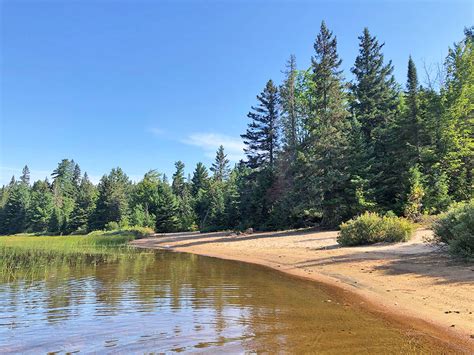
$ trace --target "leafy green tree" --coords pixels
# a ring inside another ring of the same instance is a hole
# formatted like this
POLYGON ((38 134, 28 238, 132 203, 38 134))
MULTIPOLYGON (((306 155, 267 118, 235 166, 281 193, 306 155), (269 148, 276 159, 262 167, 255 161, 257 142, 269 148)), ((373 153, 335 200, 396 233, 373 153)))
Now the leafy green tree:
POLYGON ((450 178, 449 187, 450 194, 458 201, 467 200, 473 198, 474 144, 474 37, 474 26, 465 30, 465 38, 449 50, 445 66, 446 70, 445 89, 443 93, 444 107, 444 119, 447 123, 444 134, 447 152, 441 163, 446 167, 447 174, 450 178))
POLYGON ((422 177, 418 166, 415 166, 410 169, 409 174, 409 181, 410 187, 409 192, 406 198, 405 206, 404 211, 404 215, 408 218, 414 221, 418 221, 422 213, 422 203, 425 192, 422 183, 422 177))
POLYGON ((210 169, 213 173, 214 175, 214 179, 218 181, 223 181, 227 179, 229 175, 230 171, 229 164, 229 159, 228 161, 227 156, 224 152, 224 148, 221 144, 216 152, 216 156, 215 161, 212 165, 210 169))
POLYGON ((261 94, 256 96, 259 102, 258 106, 252 106, 252 111, 248 113, 247 117, 251 119, 245 134, 241 135, 246 146, 244 149, 248 160, 248 165, 252 168, 257 168, 268 167, 273 168, 279 145, 278 137, 279 103, 278 90, 272 80, 268 80, 265 88, 261 94))
POLYGON ((32 187, 31 194, 31 201, 29 206, 28 215, 29 222, 31 231, 36 232, 43 232, 48 229, 49 221, 54 210, 53 195, 50 188, 49 182, 46 180, 43 181, 39 180, 34 183, 32 187))
POLYGON ((153 228, 155 227, 156 219, 155 215, 151 213, 145 208, 140 204, 139 204, 134 207, 133 207, 130 218, 131 225, 136 226, 153 228))

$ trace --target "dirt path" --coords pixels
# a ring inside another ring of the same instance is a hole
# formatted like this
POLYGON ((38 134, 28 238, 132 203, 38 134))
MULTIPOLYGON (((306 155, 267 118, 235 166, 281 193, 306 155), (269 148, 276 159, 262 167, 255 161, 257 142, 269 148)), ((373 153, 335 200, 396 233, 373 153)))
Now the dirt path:
POLYGON ((238 236, 227 233, 189 233, 156 235, 152 238, 137 240, 131 243, 138 247, 167 249, 260 264, 294 275, 307 278, 338 287, 346 292, 355 302, 364 303, 369 307, 414 328, 426 331, 436 337, 461 343, 465 349, 474 349, 474 266, 453 261, 435 247, 424 241, 432 235, 430 230, 419 230, 410 242, 388 245, 342 248, 336 242, 337 232, 291 231, 287 232, 259 233, 238 236))

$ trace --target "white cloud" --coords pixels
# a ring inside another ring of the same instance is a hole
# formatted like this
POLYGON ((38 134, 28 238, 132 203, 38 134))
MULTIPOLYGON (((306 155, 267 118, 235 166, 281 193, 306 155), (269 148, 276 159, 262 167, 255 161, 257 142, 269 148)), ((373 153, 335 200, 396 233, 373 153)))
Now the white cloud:
POLYGON ((234 137, 221 134, 213 133, 194 133, 189 135, 186 139, 182 140, 183 143, 199 147, 203 150, 205 155, 210 158, 214 158, 216 151, 220 145, 223 145, 228 158, 230 161, 237 162, 245 156, 243 151, 244 147, 243 141, 239 138, 234 137))

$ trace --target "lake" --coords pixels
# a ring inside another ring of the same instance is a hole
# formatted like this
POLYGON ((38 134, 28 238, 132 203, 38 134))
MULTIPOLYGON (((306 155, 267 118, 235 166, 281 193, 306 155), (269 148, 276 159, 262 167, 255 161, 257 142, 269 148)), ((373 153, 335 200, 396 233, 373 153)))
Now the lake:
POLYGON ((344 301, 339 295, 319 284, 301 280, 260 266, 187 254, 162 251, 146 251, 117 260, 91 265, 62 266, 51 269, 40 277, 0 280, 0 353, 124 352, 226 352, 231 353, 254 352, 288 352, 293 353, 314 352, 332 354, 350 353, 397 354, 439 352, 439 348, 426 337, 408 332, 399 327, 344 301))

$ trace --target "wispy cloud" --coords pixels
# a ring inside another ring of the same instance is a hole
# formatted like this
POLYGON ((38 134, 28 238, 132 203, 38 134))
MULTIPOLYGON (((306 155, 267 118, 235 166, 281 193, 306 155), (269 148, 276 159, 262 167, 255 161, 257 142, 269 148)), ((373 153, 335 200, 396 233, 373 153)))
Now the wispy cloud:
POLYGON ((160 136, 164 134, 166 132, 162 129, 157 127, 153 127, 149 129, 149 132, 156 136, 160 136))
POLYGON ((182 140, 183 143, 201 148, 206 156, 210 158, 214 158, 216 151, 220 145, 223 145, 229 160, 237 162, 245 156, 243 151, 244 145, 242 139, 231 136, 215 133, 194 133, 189 135, 189 136, 182 140))

